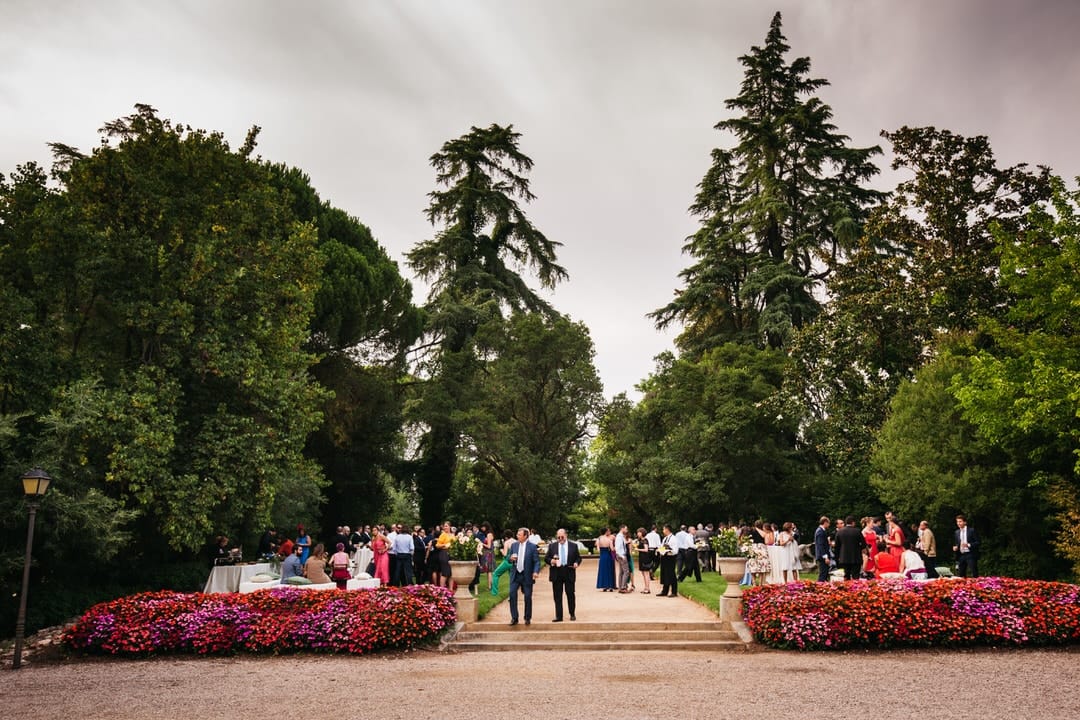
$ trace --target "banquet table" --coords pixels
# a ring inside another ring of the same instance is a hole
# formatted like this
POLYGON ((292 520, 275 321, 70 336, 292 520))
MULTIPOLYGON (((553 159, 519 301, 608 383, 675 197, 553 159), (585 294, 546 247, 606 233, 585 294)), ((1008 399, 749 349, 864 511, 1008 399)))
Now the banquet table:
POLYGON ((354 575, 365 572, 368 565, 372 560, 374 556, 373 550, 369 547, 364 547, 356 550, 353 557, 354 571, 354 575))
POLYGON ((240 565, 222 566, 216 566, 212 568, 203 590, 204 593, 238 592, 240 584, 257 574, 272 573, 272 567, 270 563, 253 563, 240 565))
MULTIPOLYGON (((278 581, 258 583, 246 581, 239 584, 238 593, 249 593, 261 590, 283 587, 294 587, 304 590, 328 590, 336 588, 336 583, 325 583, 306 585, 283 585, 278 581)), ((359 578, 352 578, 347 583, 347 590, 374 589, 380 587, 380 580, 376 578, 363 579, 359 578)))
POLYGON ((768 584, 785 584, 784 574, 782 569, 783 563, 787 562, 786 556, 791 552, 784 546, 772 545, 767 547, 768 551, 771 569, 764 581, 768 584))

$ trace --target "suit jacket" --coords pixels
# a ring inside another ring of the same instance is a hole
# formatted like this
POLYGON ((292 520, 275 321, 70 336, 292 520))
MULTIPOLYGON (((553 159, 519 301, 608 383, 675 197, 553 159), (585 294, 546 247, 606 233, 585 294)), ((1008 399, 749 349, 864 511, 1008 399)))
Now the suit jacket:
MULTIPOLYGON (((970 525, 966 527, 969 550, 972 554, 978 555, 981 542, 976 532, 970 525)), ((957 554, 960 554, 960 529, 958 528, 954 533, 954 545, 957 549, 957 554)))
POLYGON ((576 572, 575 565, 580 565, 581 561, 581 557, 577 544, 567 540, 567 554, 566 565, 557 567, 552 565, 552 560, 558 557, 559 545, 557 542, 549 543, 547 551, 545 561, 549 567, 549 580, 553 583, 556 579, 571 580, 576 579, 576 572))
POLYGON ((837 563, 843 565, 847 564, 851 565, 862 563, 861 550, 865 543, 861 531, 855 526, 846 526, 837 531, 835 538, 835 550, 837 563))
POLYGON ((815 532, 814 542, 815 552, 815 559, 819 560, 828 559, 830 552, 829 541, 827 532, 822 526, 818 526, 815 532))
MULTIPOLYGON (((528 584, 532 584, 532 575, 540 573, 540 564, 539 553, 537 545, 527 541, 523 543, 516 541, 511 545, 510 556, 524 551, 524 571, 519 580, 528 584)), ((517 579, 519 575, 516 562, 511 564, 511 580, 517 579)))

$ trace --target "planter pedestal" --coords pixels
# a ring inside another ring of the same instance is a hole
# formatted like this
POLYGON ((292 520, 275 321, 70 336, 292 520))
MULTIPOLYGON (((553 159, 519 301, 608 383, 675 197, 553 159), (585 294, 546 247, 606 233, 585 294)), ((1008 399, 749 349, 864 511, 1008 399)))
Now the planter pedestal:
POLYGON ((747 558, 743 557, 718 557, 716 560, 718 572, 723 576, 727 583, 726 589, 720 600, 720 620, 725 621, 741 620, 741 599, 743 592, 739 584, 745 573, 747 558))
POLYGON ((461 622, 469 623, 478 621, 478 609, 477 600, 470 594, 468 587, 475 577, 477 565, 476 561, 450 561, 452 579, 456 585, 454 596, 455 603, 457 607, 457 619, 461 622))

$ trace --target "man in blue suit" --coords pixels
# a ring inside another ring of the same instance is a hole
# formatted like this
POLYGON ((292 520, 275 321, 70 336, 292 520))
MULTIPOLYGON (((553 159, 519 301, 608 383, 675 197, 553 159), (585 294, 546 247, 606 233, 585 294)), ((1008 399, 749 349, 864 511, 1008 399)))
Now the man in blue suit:
POLYGON ((522 591, 524 598, 524 618, 526 626, 531 624, 532 608, 532 594, 534 583, 539 576, 540 568, 540 561, 538 548, 535 544, 528 542, 529 532, 528 528, 519 528, 517 535, 517 541, 511 546, 509 558, 511 566, 510 572, 511 576, 509 600, 511 617, 510 626, 518 625, 519 620, 517 598, 518 589, 522 591))

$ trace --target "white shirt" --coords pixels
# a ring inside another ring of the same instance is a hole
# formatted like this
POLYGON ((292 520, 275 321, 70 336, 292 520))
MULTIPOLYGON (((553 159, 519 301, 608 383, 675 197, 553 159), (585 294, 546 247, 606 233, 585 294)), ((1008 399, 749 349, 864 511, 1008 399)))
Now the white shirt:
POLYGON ((536 545, 539 545, 541 540, 540 536, 537 534, 532 534, 528 537, 528 541, 536 545))
POLYGON ((693 536, 685 531, 681 530, 675 534, 676 542, 677 543, 676 547, 681 550, 690 548, 694 546, 693 536))
POLYGON ((394 543, 397 536, 397 532, 392 531, 387 534, 386 538, 388 546, 388 554, 396 554, 396 550, 394 548, 394 543))
POLYGON ((626 541, 621 532, 617 534, 616 533, 614 546, 616 556, 625 557, 627 553, 627 548, 626 541))
POLYGON ((649 547, 654 549, 658 547, 661 543, 661 538, 659 534, 655 531, 651 531, 646 534, 646 540, 648 541, 649 547))

